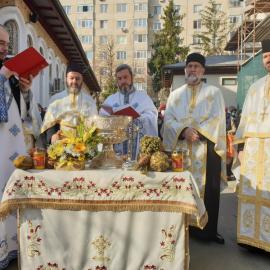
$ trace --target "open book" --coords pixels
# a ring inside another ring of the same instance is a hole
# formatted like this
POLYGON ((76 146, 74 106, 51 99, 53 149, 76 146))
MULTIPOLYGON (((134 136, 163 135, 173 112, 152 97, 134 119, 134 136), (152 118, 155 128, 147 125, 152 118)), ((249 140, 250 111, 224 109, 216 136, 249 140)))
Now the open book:
POLYGON ((8 68, 8 69, 17 73, 19 77, 22 77, 28 79, 31 74, 34 77, 44 68, 49 65, 45 59, 37 50, 32 47, 30 47, 8 60, 4 62, 4 66, 8 68))
POLYGON ((134 118, 132 119, 135 119, 141 115, 129 104, 127 104, 117 107, 113 107, 106 105, 101 105, 102 108, 111 115, 117 115, 130 116, 134 118))

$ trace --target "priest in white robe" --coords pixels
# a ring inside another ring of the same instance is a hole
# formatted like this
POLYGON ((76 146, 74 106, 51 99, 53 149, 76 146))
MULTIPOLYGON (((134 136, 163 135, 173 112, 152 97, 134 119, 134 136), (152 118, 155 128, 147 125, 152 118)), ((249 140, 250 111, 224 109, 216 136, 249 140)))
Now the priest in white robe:
POLYGON ((233 172, 238 180, 240 180, 239 187, 238 202, 237 243, 250 249, 255 248, 259 248, 264 250, 270 252, 270 40, 264 40, 262 43, 262 52, 263 64, 268 72, 268 74, 251 85, 248 91, 243 108, 240 123, 235 136, 235 144, 240 145, 239 160, 235 160, 233 172))
MULTIPOLYGON (((113 94, 106 99, 101 107, 100 111, 100 115, 110 115, 110 112, 104 108, 110 107, 113 110, 124 105, 129 104, 133 107, 140 116, 132 121, 135 127, 134 130, 136 130, 132 144, 131 155, 130 159, 135 160, 139 152, 139 146, 140 140, 143 136, 147 135, 152 136, 158 136, 157 120, 158 114, 157 109, 154 104, 151 98, 143 91, 137 91, 133 84, 133 75, 132 70, 130 66, 126 64, 122 64, 117 67, 115 73, 118 90, 115 94, 113 94)), ((129 143, 125 142, 121 144, 115 145, 115 151, 119 153, 124 155, 128 153, 128 144, 129 143)))
POLYGON ((186 72, 186 84, 170 93, 167 103, 164 117, 163 138, 164 147, 166 151, 171 152, 178 148, 188 150, 191 160, 191 165, 190 169, 198 185, 208 213, 208 223, 202 232, 191 227, 191 232, 197 237, 203 240, 212 241, 223 244, 224 240, 221 235, 217 233, 221 178, 226 179, 226 141, 225 118, 225 109, 223 97, 221 92, 217 87, 208 85, 201 81, 203 75, 205 71, 205 57, 198 53, 193 53, 187 56, 185 72, 186 72))
MULTIPOLYGON (((33 136, 37 137, 40 129, 41 119, 36 104, 34 104, 33 97, 30 89, 32 82, 32 77, 29 80, 21 78, 18 80, 14 77, 14 73, 3 66, 2 65, 8 52, 9 34, 3 26, 0 26, 0 139, 1 143, 0 160, 0 198, 2 198, 5 186, 10 176, 15 168, 12 161, 19 155, 23 155, 27 154, 27 147, 33 147, 33 136)), ((17 226, 16 215, 12 214, 0 222, 0 269, 6 268, 11 260, 17 257, 17 226)))
POLYGON ((55 97, 53 102, 49 105, 45 115, 41 131, 43 134, 47 130, 47 138, 46 140, 48 144, 57 140, 60 138, 59 132, 60 130, 75 129, 79 122, 81 118, 86 119, 90 117, 98 114, 96 104, 92 97, 84 92, 82 88, 83 82, 83 69, 78 64, 74 63, 70 63, 67 68, 66 75, 66 85, 67 89, 59 94, 55 97))

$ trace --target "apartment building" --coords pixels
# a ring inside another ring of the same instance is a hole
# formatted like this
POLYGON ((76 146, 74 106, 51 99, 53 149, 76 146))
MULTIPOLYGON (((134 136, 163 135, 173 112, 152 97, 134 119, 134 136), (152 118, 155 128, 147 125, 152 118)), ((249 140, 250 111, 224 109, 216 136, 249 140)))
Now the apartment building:
MULTIPOLYGON (((134 83, 138 90, 147 90, 151 89, 151 78, 148 74, 147 70, 147 62, 151 55, 151 46, 153 41, 154 33, 162 28, 162 17, 164 8, 170 0, 80 0, 76 1, 72 0, 61 0, 63 7, 66 12, 82 43, 83 47, 102 88, 107 73, 108 51, 107 44, 113 44, 114 62, 115 66, 121 63, 126 63, 132 66, 135 73, 134 83)), ((185 14, 182 24, 184 30, 181 35, 184 40, 184 45, 190 46, 190 51, 193 51, 200 41, 193 35, 203 30, 199 12, 208 4, 208 0, 174 0, 174 4, 180 14, 185 14)), ((243 5, 241 0, 216 0, 217 7, 226 12, 230 23, 240 23, 243 10, 243 5)))

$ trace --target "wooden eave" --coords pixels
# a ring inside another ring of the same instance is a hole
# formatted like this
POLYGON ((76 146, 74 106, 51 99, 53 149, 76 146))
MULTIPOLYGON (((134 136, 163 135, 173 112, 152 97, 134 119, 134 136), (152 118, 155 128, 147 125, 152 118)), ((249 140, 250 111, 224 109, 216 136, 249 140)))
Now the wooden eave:
POLYGON ((58 0, 24 0, 25 4, 28 6, 32 13, 38 15, 38 20, 42 26, 48 33, 63 54, 69 61, 76 62, 85 70, 84 77, 84 83, 94 92, 102 91, 101 90, 95 75, 90 65, 80 41, 61 4, 58 0))

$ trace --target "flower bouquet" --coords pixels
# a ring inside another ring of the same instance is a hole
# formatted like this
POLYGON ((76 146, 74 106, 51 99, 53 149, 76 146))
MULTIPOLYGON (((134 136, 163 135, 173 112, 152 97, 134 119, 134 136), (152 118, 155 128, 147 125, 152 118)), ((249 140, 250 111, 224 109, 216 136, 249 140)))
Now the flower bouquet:
POLYGON ((94 126, 89 127, 85 125, 85 123, 82 119, 79 124, 75 130, 62 131, 62 139, 57 141, 49 146, 47 150, 48 158, 50 163, 53 164, 55 169, 72 170, 81 170, 85 168, 85 162, 91 159, 97 155, 97 145, 102 142, 102 137, 98 135, 98 129, 94 126))

